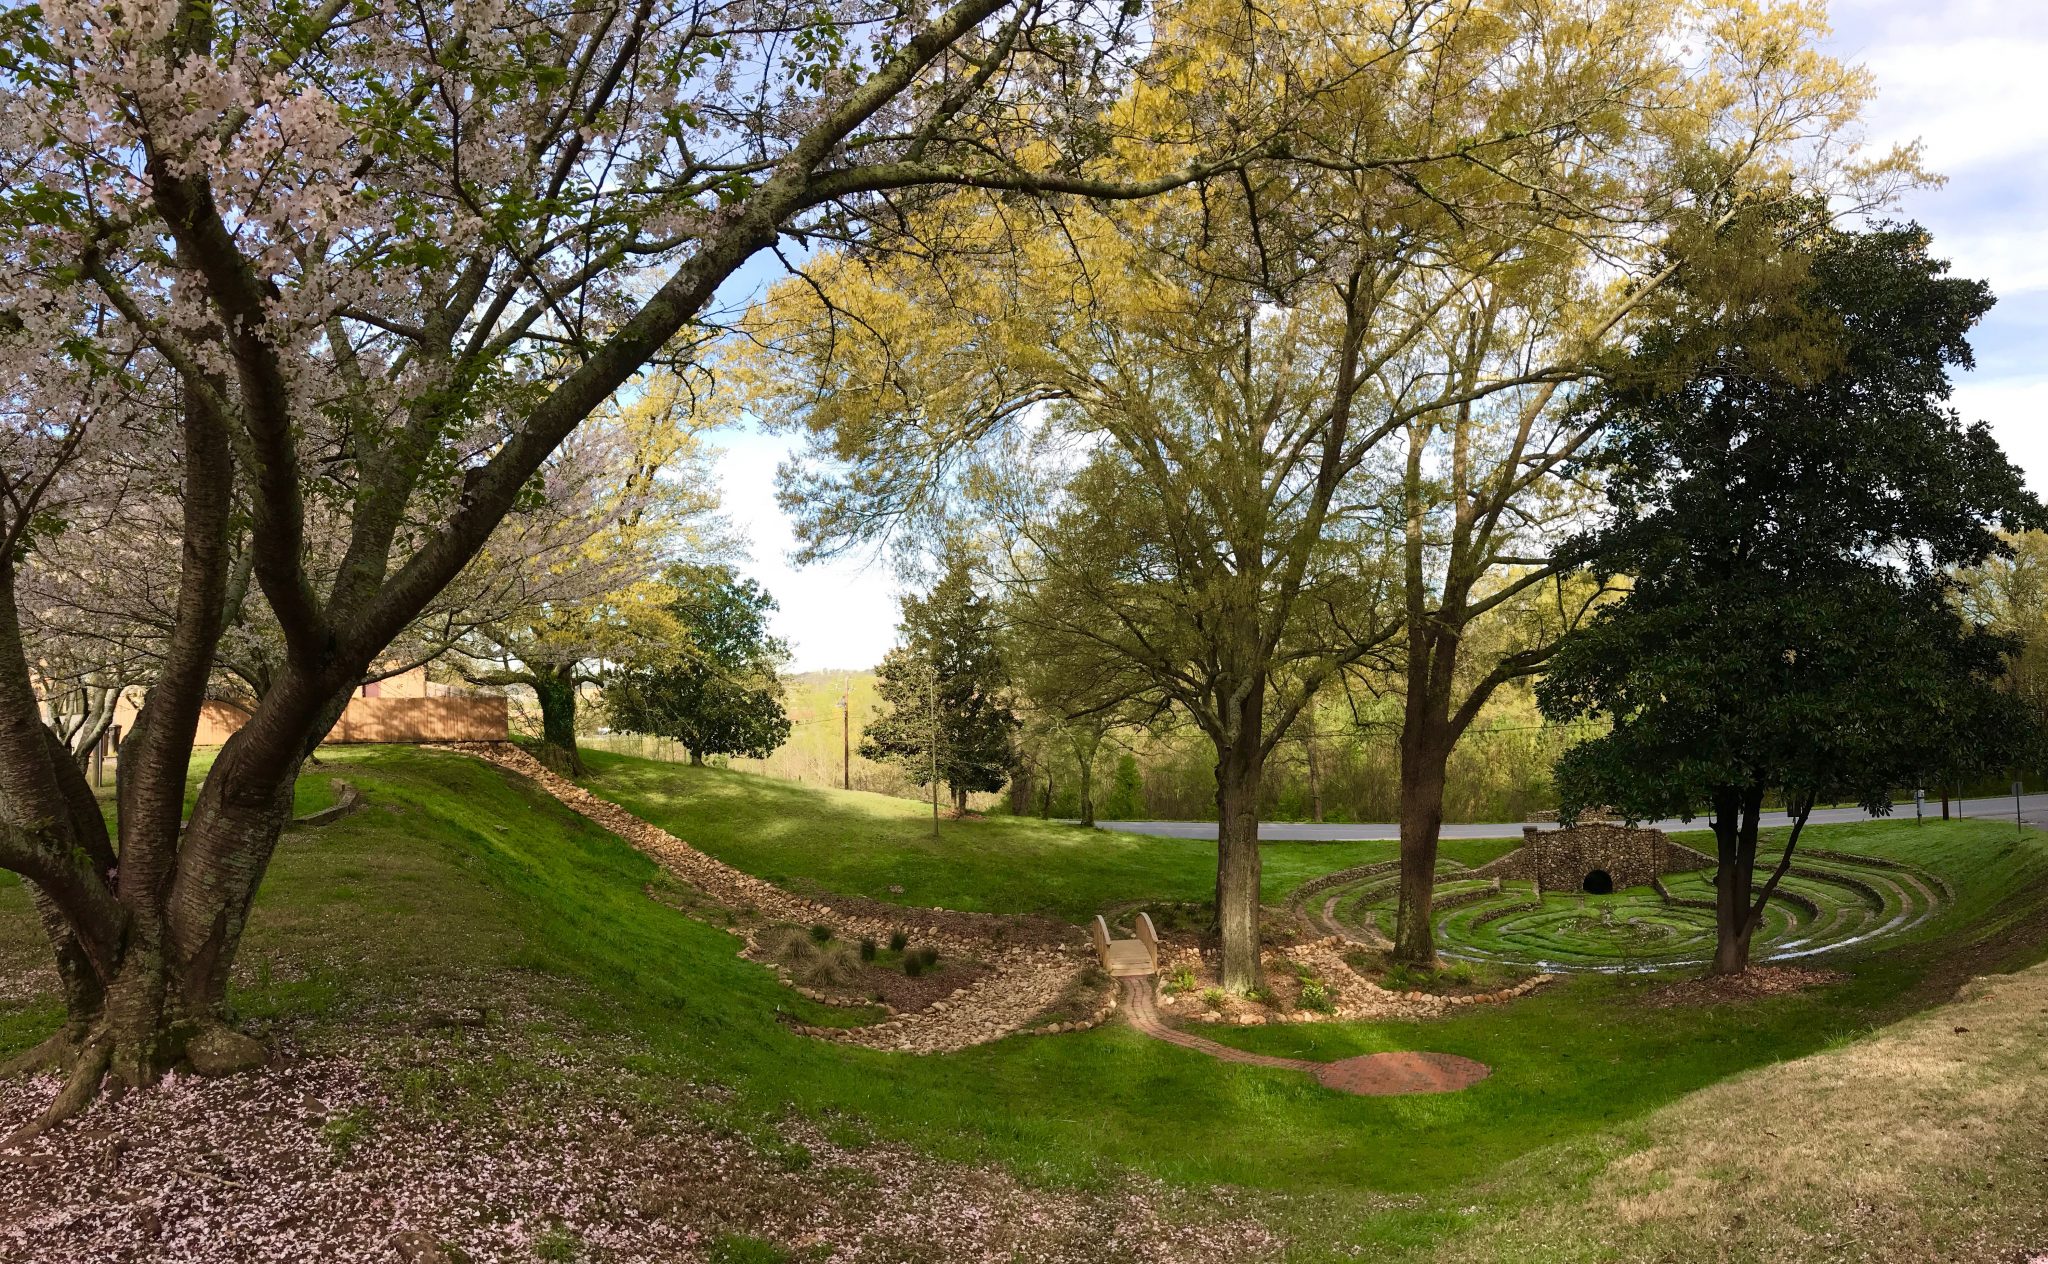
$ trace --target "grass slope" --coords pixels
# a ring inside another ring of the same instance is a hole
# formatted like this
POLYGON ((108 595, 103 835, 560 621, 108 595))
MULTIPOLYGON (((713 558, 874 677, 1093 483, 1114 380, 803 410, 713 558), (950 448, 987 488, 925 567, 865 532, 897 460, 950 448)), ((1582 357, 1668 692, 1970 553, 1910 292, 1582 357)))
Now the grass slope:
MULTIPOLYGON (((1214 844, 1130 834, 1011 816, 942 821, 935 840, 928 805, 865 792, 813 788, 742 773, 591 752, 586 786, 733 866, 792 888, 831 891, 908 904, 1005 913, 1045 913, 1080 922, 1114 904, 1135 900, 1204 901, 1214 895, 1214 844)), ((1264 899, 1275 902, 1306 879, 1335 869, 1394 858, 1397 846, 1389 841, 1275 844, 1262 846, 1264 899)), ((1446 841, 1444 855, 1473 864, 1484 863, 1517 845, 1508 839, 1446 841)))
MULTIPOLYGON (((1850 850, 1896 849, 1946 873, 1966 896, 1906 949, 1854 960, 1851 985, 1724 1010, 1651 1009, 1636 1003, 1641 983, 1583 978, 1509 1007, 1475 1007, 1446 1022, 1337 1024, 1226 1032, 1233 1044, 1323 1058, 1384 1049, 1431 1048, 1486 1060, 1497 1073, 1466 1094, 1371 1100, 1330 1095, 1299 1074, 1233 1066, 1146 1039, 1121 1026, 1056 1038, 1016 1038, 946 1058, 909 1058, 814 1042, 787 1033, 776 1012, 817 1013, 735 952, 735 940, 646 896, 663 878, 645 857, 510 776, 460 756, 388 747, 338 751, 307 777, 307 802, 329 793, 315 782, 343 775, 366 793, 366 810, 284 843, 253 915, 237 1005, 260 1026, 347 1022, 395 995, 525 987, 563 1015, 567 1027, 620 1047, 619 1081, 660 1102, 683 1080, 728 1084, 736 1123, 798 1110, 848 1134, 900 1138, 950 1158, 1000 1160, 1036 1180, 1091 1184, 1128 1169, 1187 1184, 1227 1183, 1317 1197, 1284 1199, 1274 1213, 1305 1241, 1304 1257, 1355 1245, 1424 1247, 1458 1235, 1504 1196, 1493 1178, 1519 1160, 1544 1163, 1551 1183, 1591 1180, 1605 1152, 1582 1145, 1727 1076, 1839 1043, 1899 1014, 1940 961, 1933 936, 2027 916, 2012 894, 2048 874, 2048 835, 1995 841, 1972 823, 1809 832, 1820 844, 1850 850)), ((1210 848, 1014 821, 949 823, 933 846, 927 820, 871 797, 828 794, 733 774, 601 757, 593 785, 713 853, 764 876, 874 896, 978 908, 1084 914, 1116 899, 1200 899, 1210 885, 1210 848)), ((1311 874, 1389 855, 1387 843, 1266 848, 1270 898, 1311 874)), ((0 976, 34 963, 39 946, 24 891, 0 887, 0 976)), ((50 1000, 0 1005, 0 1057, 38 1037, 58 1016, 50 1000)))

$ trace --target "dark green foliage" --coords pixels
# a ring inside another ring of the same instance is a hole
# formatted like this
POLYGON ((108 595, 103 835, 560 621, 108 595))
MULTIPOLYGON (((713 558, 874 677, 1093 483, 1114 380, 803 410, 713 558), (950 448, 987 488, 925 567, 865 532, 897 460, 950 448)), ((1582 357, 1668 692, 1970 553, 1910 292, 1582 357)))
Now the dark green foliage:
POLYGON ((1537 694, 1551 719, 1608 718, 1611 731, 1568 750, 1556 767, 1566 808, 1607 802, 1637 817, 1712 815, 1729 884, 1722 888, 1720 969, 1740 969, 1755 922, 1748 884, 1763 799, 1776 790, 1795 808, 1818 797, 1887 805, 1893 789, 2005 764, 2028 739, 2025 719, 1997 687, 2007 643, 1954 613, 1952 571, 2005 549, 1998 533, 2040 522, 2043 510, 1982 424, 1965 426, 1946 405, 1948 366, 1971 363, 1966 333, 1992 302, 1983 284, 1948 277, 1914 226, 1859 233, 1820 228, 1783 251, 1788 294, 1743 305, 1716 303, 1714 293, 1688 295, 1715 323, 1674 316, 1642 342, 1637 386, 1614 392, 1603 466, 1612 517, 1588 545, 1602 568, 1634 577, 1629 593, 1561 645, 1537 694))
POLYGON ((833 938, 834 932, 831 926, 823 924, 814 924, 810 929, 810 935, 813 941, 820 944, 828 942, 833 938))
POLYGON ((904 956, 902 963, 903 972, 909 977, 914 978, 921 977, 925 970, 925 963, 921 953, 909 953, 904 956))
POLYGON ((1016 738, 1020 723, 1009 701, 1010 679, 998 642, 994 605, 975 591, 967 555, 956 549, 948 551, 943 576, 927 595, 902 600, 901 645, 888 653, 878 670, 878 691, 891 710, 868 725, 859 748, 864 758, 897 762, 921 785, 929 784, 934 774, 950 787, 956 806, 964 807, 969 792, 1001 790, 1017 761, 1016 738))
POLYGON ((765 758, 788 738, 791 725, 783 706, 779 671, 788 654, 785 643, 767 633, 767 616, 778 607, 772 596, 753 579, 741 578, 729 566, 676 566, 667 577, 678 593, 669 608, 688 633, 689 644, 674 662, 631 669, 607 681, 605 699, 613 728, 671 738, 681 742, 696 758, 719 753, 765 758))
POLYGON ((903 930, 892 931, 888 941, 889 948, 893 951, 902 952, 908 944, 907 935, 903 930))
POLYGON ((864 962, 873 962, 878 954, 878 947, 876 941, 871 937, 863 937, 859 942, 859 957, 864 962))
POLYGON ((1135 820, 1145 815, 1140 774, 1135 755, 1127 752, 1118 759, 1109 793, 1101 808, 1102 815, 1111 820, 1135 820))

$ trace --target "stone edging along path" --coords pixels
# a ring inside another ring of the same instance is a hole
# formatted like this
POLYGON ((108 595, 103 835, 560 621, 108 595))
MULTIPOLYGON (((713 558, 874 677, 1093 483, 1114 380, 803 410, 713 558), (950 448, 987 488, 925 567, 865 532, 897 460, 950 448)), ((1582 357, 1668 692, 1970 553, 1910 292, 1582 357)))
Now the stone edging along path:
MULTIPOLYGON (((791 1026, 805 1035, 885 1050, 919 1053, 949 1052, 996 1040, 1025 1029, 1075 983, 1089 964, 1077 928, 1063 928, 1070 943, 1047 943, 1044 927, 1029 919, 882 904, 858 899, 828 903, 798 895, 716 860, 649 822, 555 774, 522 749, 510 743, 434 743, 430 748, 472 756, 525 778, 574 811, 620 837, 715 902, 737 911, 751 911, 771 922, 801 924, 829 923, 844 935, 884 940, 899 929, 950 954, 979 956, 991 963, 990 973, 923 1010, 857 1028, 791 1026)), ((1108 1018, 1114 995, 1088 1020, 1038 1029, 1067 1031, 1091 1027, 1108 1018)), ((743 956, 756 945, 750 932, 743 956)))

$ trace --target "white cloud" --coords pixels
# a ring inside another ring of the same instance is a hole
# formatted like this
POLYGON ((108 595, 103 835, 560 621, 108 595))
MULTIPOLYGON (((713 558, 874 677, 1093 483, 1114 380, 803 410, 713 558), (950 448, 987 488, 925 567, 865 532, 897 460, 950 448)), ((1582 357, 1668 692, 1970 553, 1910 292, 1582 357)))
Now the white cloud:
POLYGON ((725 510, 751 551, 751 561, 741 568, 765 585, 781 605, 771 624, 773 632, 791 642, 793 671, 872 667, 893 643, 897 612, 895 580, 886 566, 865 556, 796 568, 788 559, 796 543, 791 525, 774 498, 774 473, 790 449, 786 442, 753 430, 727 436, 718 464, 725 510))
POLYGON ((2030 483, 2037 494, 2048 494, 2048 414, 2048 376, 1969 379, 1957 386, 1952 402, 1966 421, 1981 420, 1989 422, 1998 440, 2010 457, 2028 472, 2030 483))

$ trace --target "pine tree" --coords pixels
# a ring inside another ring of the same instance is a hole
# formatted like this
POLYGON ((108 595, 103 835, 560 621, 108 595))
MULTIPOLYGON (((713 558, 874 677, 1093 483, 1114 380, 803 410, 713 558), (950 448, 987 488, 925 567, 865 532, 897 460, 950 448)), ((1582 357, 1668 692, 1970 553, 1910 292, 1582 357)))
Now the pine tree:
POLYGON ((928 594, 903 598, 899 631, 903 644, 890 652, 878 669, 878 691, 891 710, 867 727, 860 749, 865 758, 898 762, 923 786, 937 778, 949 787, 955 808, 964 812, 969 792, 999 790, 1006 783, 1017 760, 1016 737, 1021 724, 1009 700, 1011 682, 998 642, 994 606, 974 589, 968 557, 953 548, 946 554, 944 574, 928 594))

